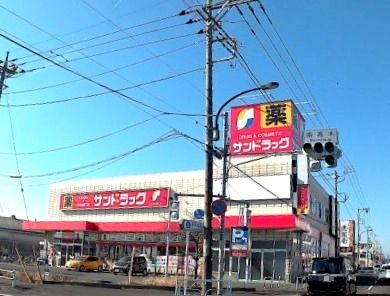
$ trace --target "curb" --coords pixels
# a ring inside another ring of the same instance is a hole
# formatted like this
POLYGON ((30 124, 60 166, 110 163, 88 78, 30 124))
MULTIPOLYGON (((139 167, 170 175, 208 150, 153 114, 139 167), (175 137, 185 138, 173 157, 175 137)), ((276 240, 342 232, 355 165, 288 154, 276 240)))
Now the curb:
MULTIPOLYGON (((79 282, 57 281, 49 281, 45 280, 41 283, 45 284, 60 285, 67 285, 82 286, 95 287, 115 289, 151 289, 158 290, 175 291, 175 287, 159 286, 154 286, 132 285, 125 285, 108 283, 92 282, 79 282)), ((233 287, 231 291, 250 292, 256 292, 256 288, 233 287)))

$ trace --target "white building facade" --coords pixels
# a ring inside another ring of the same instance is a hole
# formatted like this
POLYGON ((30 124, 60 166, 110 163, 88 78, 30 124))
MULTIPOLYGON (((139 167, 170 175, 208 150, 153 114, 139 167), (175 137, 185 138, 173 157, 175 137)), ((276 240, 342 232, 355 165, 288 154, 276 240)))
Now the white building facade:
MULTIPOLYGON (((227 210, 225 216, 225 275, 238 279, 254 281, 268 279, 291 281, 300 276, 312 257, 319 256, 331 256, 335 254, 336 207, 333 199, 309 173, 307 156, 301 154, 287 153, 282 155, 270 155, 261 158, 243 157, 232 159, 227 186, 227 210), (247 224, 250 233, 247 252, 239 254, 232 252, 232 230, 241 227, 245 224, 243 212, 243 204, 247 205, 250 213, 247 224), (300 193, 299 186, 306 186, 306 190, 300 193)), ((63 265, 70 256, 89 255, 101 255, 114 260, 126 254, 130 254, 132 248, 154 260, 160 256, 165 256, 167 248, 173 261, 177 261, 184 253, 185 234, 180 228, 178 219, 193 219, 195 210, 204 208, 204 197, 205 176, 204 171, 191 171, 187 172, 161 173, 154 174, 57 183, 50 186, 48 219, 44 221, 26 221, 23 225, 24 229, 46 231, 46 251, 48 256, 56 256, 58 264, 63 265), (170 205, 173 200, 179 206, 177 219, 172 219, 170 205)), ((219 217, 213 216, 213 271, 217 271, 219 232, 219 217)), ((201 256, 202 242, 202 234, 192 234, 191 238, 190 251, 193 256, 201 256)), ((214 165, 214 195, 218 196, 221 189, 222 166, 218 163, 214 165)), ((181 267, 177 265, 168 272, 181 272, 181 267)))

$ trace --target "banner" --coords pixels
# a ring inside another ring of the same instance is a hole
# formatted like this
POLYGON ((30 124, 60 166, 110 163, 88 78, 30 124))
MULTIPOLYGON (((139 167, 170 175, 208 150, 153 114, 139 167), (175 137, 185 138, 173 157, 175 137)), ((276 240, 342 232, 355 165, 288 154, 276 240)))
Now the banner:
POLYGON ((355 238, 355 221, 353 220, 346 220, 340 222, 340 247, 342 248, 346 248, 347 253, 348 252, 352 252, 354 248, 355 238))
POLYGON ((146 208, 152 208, 167 207, 169 198, 169 188, 162 188, 158 189, 129 190, 125 191, 112 191, 89 193, 74 193, 62 194, 60 197, 60 209, 64 211, 69 210, 92 210, 103 209, 146 208))
POLYGON ((307 214, 309 213, 310 201, 310 196, 309 185, 307 184, 301 184, 297 185, 297 212, 303 214, 307 214))
POLYGON ((230 153, 232 156, 239 155, 246 155, 290 152, 301 149, 303 144, 304 120, 295 105, 290 99, 286 101, 274 101, 276 102, 233 107, 231 111, 231 130, 230 153))

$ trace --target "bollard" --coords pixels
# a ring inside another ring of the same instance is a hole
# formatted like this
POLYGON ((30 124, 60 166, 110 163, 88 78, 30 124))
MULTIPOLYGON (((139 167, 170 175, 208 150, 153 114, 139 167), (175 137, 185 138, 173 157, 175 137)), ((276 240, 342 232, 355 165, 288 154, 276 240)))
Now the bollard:
POLYGON ((280 288, 280 281, 281 277, 279 274, 278 279, 277 287, 280 288))
POLYGON ((298 289, 298 284, 299 280, 297 276, 296 278, 296 284, 295 287, 297 291, 298 289))

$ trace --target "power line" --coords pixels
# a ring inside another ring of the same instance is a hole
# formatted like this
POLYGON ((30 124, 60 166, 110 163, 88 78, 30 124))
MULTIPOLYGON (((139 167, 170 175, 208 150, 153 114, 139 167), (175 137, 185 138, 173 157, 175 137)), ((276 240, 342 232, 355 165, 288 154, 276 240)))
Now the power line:
POLYGON ((237 6, 235 6, 236 9, 241 17, 242 18, 252 34, 263 49, 266 54, 279 73, 286 84, 292 93, 295 98, 297 98, 297 96, 295 92, 292 88, 288 81, 277 64, 274 60, 269 52, 265 46, 261 41, 252 27, 244 15, 241 9, 237 6))
POLYGON ((177 138, 178 136, 176 132, 171 131, 164 134, 153 140, 148 143, 141 146, 124 152, 110 157, 105 159, 86 164, 78 167, 57 171, 45 173, 30 175, 9 175, 1 174, 1 176, 7 176, 13 178, 22 178, 26 179, 31 178, 38 178, 64 174, 74 172, 88 168, 98 166, 107 163, 112 162, 117 160, 118 161, 134 153, 147 148, 156 144, 166 141, 177 138))
MULTIPOLYGON (((8 115, 11 132, 12 144, 14 152, 15 159, 17 171, 19 176, 21 173, 19 159, 17 154, 16 145, 15 135, 14 131, 12 118, 11 113, 11 111, 8 107, 8 115)), ((24 208, 26 216, 26 219, 29 220, 28 210, 26 200, 23 184, 22 180, 20 178, 19 181, 20 190, 23 201, 24 208)), ((8 96, 6 96, 7 100, 8 102, 8 96)))
MULTIPOLYGON (((56 87, 68 85, 76 82, 83 81, 83 78, 79 78, 81 79, 77 79, 64 82, 55 84, 48 85, 36 88, 28 89, 21 90, 17 91, 8 92, 8 94, 18 94, 27 93, 44 90, 54 88, 56 87)), ((89 76, 89 77, 93 78, 105 75, 114 72, 128 68, 134 66, 153 60, 156 57, 150 57, 135 62, 106 71, 96 74, 89 76)), ((158 57, 162 57, 194 46, 198 44, 203 41, 198 41, 167 51, 163 52, 157 55, 158 57)), ((26 70, 26 72, 32 71, 30 70, 26 70)), ((44 68, 46 67, 42 67, 42 69, 44 68)))
MULTIPOLYGON (((83 0, 81 0, 84 4, 96 13, 101 17, 106 20, 113 26, 117 28, 120 28, 116 23, 109 19, 100 11, 94 7, 89 3, 83 0)), ((176 73, 176 71, 172 66, 167 63, 164 62, 161 58, 157 58, 162 64, 175 73, 176 73)), ((189 81, 185 79, 183 80, 185 81, 198 92, 202 94, 203 94, 201 89, 200 91, 197 87, 189 81)), ((147 52, 153 56, 156 56, 156 54, 152 51, 145 45, 143 45, 147 52)), ((131 39, 135 42, 136 42, 136 39, 134 38, 131 39)), ((124 34, 128 35, 127 32, 123 32, 124 34)), ((199 31, 198 34, 200 33, 199 31)))
MULTIPOLYGON (((42 32, 50 36, 54 39, 66 45, 66 43, 65 42, 49 32, 28 21, 14 13, 16 16, 33 26, 42 32)), ((107 70, 109 70, 109 68, 97 61, 91 57, 86 56, 83 52, 78 52, 82 55, 101 67, 102 67, 107 70)), ((168 104, 156 96, 152 94, 146 90, 142 88, 139 88, 143 91, 149 95, 166 104, 168 104)), ((136 101, 142 105, 142 102, 139 102, 139 101, 119 93, 116 93, 121 96, 121 97, 134 102, 136 101)), ((128 82, 133 84, 134 83, 125 77, 115 72, 113 72, 113 74, 122 79, 128 82)), ((102 16, 112 24, 116 26, 118 29, 122 29, 121 28, 115 25, 111 20, 107 18, 99 12, 101 16, 102 16)), ((96 82, 91 79, 88 80, 100 86, 102 86, 102 84, 96 82)), ((151 109, 157 109, 150 105, 144 105, 144 107, 147 107, 151 109)), ((84 2, 85 4, 96 11, 93 7, 88 4, 89 3, 84 2)), ((64 67, 69 69, 72 70, 70 67, 64 67)), ((84 75, 85 76, 81 78, 89 78, 84 75)), ((56 62, 57 66, 58 65, 60 64, 56 62)), ((51 60, 46 58, 48 57, 45 58, 50 61, 51 60)), ((147 112, 141 109, 143 111, 147 113, 147 112)), ((156 111, 160 111, 158 110, 153 110, 156 111)))
MULTIPOLYGON (((135 127, 139 126, 157 118, 158 117, 163 115, 161 114, 154 116, 138 122, 129 125, 125 127, 109 133, 81 142, 75 144, 63 146, 45 150, 34 151, 28 152, 20 152, 15 155, 20 156, 32 155, 48 153, 60 151, 78 147, 83 145, 88 144, 107 138, 115 135, 135 127)), ((4 152, 0 152, 1 155, 14 155, 14 153, 4 152)))
MULTIPOLYGON (((110 40, 95 44, 75 49, 61 53, 57 53, 53 50, 45 51, 45 53, 48 52, 52 54, 49 58, 54 58, 59 57, 64 59, 66 63, 72 62, 78 59, 68 59, 64 56, 74 53, 79 53, 85 50, 97 47, 106 45, 112 43, 139 36, 144 36, 151 33, 154 33, 170 29, 176 28, 180 26, 187 25, 182 23, 181 24, 177 24, 144 32, 138 33, 133 35, 110 40)), ((128 49, 139 47, 139 45, 127 47, 117 49, 110 51, 96 54, 100 55, 118 51, 128 49)), ((39 59, 36 59, 22 63, 22 65, 27 65, 41 60, 39 59)), ((163 42, 166 38, 164 39, 160 39, 157 41, 151 41, 150 40, 151 44, 155 44, 159 41, 163 42)), ((68 44, 63 47, 70 47, 74 44, 68 44)))
MULTIPOLYGON (((176 14, 149 21, 139 24, 116 30, 111 32, 98 35, 84 39, 80 40, 58 47, 48 50, 42 51, 41 53, 43 54, 52 52, 75 45, 77 45, 95 40, 112 35, 122 32, 137 28, 170 19, 183 15, 179 13, 180 14, 176 14)), ((163 29, 155 29, 155 31, 149 31, 145 32, 135 35, 134 36, 156 32, 159 30, 165 30, 163 29)), ((10 13, 19 18, 22 18, 18 15, 0 5, 1 8, 5 9, 10 13)), ((29 55, 22 57, 18 58, 18 60, 22 60, 26 58, 32 57, 35 55, 29 55)), ((27 20, 23 18, 27 22, 31 25, 37 28, 34 24, 27 20)), ((63 54, 67 54, 68 52, 64 53, 60 53, 63 54)), ((182 24, 178 24, 180 25, 184 25, 182 24)), ((175 25, 173 26, 179 26, 175 25)), ((107 22, 109 21, 104 21, 107 22)))
POLYGON ((148 108, 154 111, 160 112, 161 113, 162 111, 152 106, 135 99, 112 88, 108 86, 96 81, 85 75, 78 72, 77 71, 65 66, 60 64, 53 60, 44 56, 38 52, 24 45, 1 33, 0 32, 0 36, 26 50, 39 56, 43 59, 48 61, 61 68, 67 71, 88 81, 98 86, 116 94, 117 94, 123 98, 132 102, 148 108))
MULTIPOLYGON (((107 91, 103 92, 86 95, 73 97, 69 98, 59 99, 47 101, 29 103, 19 104, 8 104, 6 105, 0 104, 0 107, 32 107, 62 103, 83 99, 95 97, 103 95, 112 93, 114 91, 107 91)), ((113 89, 117 92, 121 92, 123 91, 141 87, 142 86, 148 85, 176 78, 181 76, 186 75, 197 72, 203 70, 203 68, 196 68, 181 73, 152 80, 127 87, 118 89, 113 89)), ((158 111, 161 113, 175 115, 183 115, 180 113, 168 112, 160 110, 158 111)), ((154 109, 157 110, 159 109, 154 109)))

